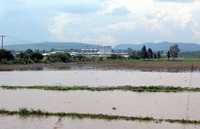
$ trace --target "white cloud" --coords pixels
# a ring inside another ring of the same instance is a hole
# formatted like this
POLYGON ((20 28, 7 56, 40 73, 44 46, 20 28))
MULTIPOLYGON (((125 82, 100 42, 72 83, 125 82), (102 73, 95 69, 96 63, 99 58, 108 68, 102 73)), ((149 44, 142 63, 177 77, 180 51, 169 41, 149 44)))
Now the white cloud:
MULTIPOLYGON (((103 23, 95 23, 94 20, 96 19, 96 15, 92 14, 85 14, 84 17, 82 13, 81 15, 66 13, 60 13, 50 18, 50 21, 48 26, 48 30, 51 35, 52 36, 57 40, 61 41, 80 42, 96 43, 101 44, 111 44, 117 41, 116 40, 112 35, 108 34, 106 29, 103 29, 103 27, 98 25, 103 23)), ((101 15, 98 16, 101 17, 101 15)))
MULTIPOLYGON (((172 40, 182 41, 183 40, 200 41, 200 22, 200 18, 197 17, 200 12, 200 2, 199 0, 187 2, 182 2, 179 0, 175 2, 168 0, 164 0, 166 2, 161 2, 162 0, 102 0, 101 2, 94 0, 93 4, 98 3, 100 8, 96 11, 88 9, 91 13, 72 13, 65 10, 58 10, 51 14, 49 19, 48 30, 52 37, 57 40, 64 41, 88 42, 105 43, 113 43, 111 44, 122 42, 134 42, 136 39, 141 42, 145 41, 172 40), (185 34, 191 33, 190 37, 185 34), (115 14, 119 12, 119 15, 115 14)), ((32 0, 28 0, 26 4, 30 4, 34 3, 34 6, 44 6, 51 7, 53 6, 58 7, 58 5, 75 5, 79 2, 64 1, 64 0, 57 2, 50 1, 46 6, 44 2, 40 5, 32 0)), ((89 4, 92 0, 81 0, 83 4, 85 2, 89 4)), ((79 9, 78 12, 82 12, 79 9)))
POLYGON ((108 25, 107 28, 108 30, 117 31, 133 31, 135 27, 136 23, 135 25, 135 22, 131 21, 121 21, 123 22, 119 22, 108 25))
POLYGON ((68 25, 73 22, 74 19, 70 15, 65 13, 61 13, 61 14, 54 16, 51 20, 50 18, 50 22, 48 28, 49 31, 52 36, 55 37, 60 40, 64 40, 66 39, 65 36, 66 38, 65 30, 68 25))
POLYGON ((186 31, 190 31, 190 33, 192 33, 194 37, 190 38, 199 37, 200 31, 199 26, 195 25, 200 23, 200 19, 195 18, 195 14, 196 15, 200 12, 200 2, 199 0, 187 1, 177 1, 165 0, 165 2, 163 2, 156 0, 139 0, 141 1, 135 0, 106 0, 104 3, 104 8, 105 8, 103 12, 104 14, 109 13, 111 13, 114 9, 124 7, 129 11, 130 11, 129 17, 133 17, 132 22, 128 21, 120 21, 119 23, 115 23, 115 24, 110 26, 113 28, 117 28, 123 30, 133 29, 134 31, 134 26, 140 26, 144 29, 149 29, 149 31, 157 31, 163 34, 166 34, 166 37, 170 35, 172 36, 176 36, 177 35, 177 31, 178 29, 179 33, 186 31), (198 12, 196 14, 193 12, 198 12))
POLYGON ((102 5, 103 11, 101 12, 106 13, 111 13, 114 9, 124 7, 126 7, 128 11, 130 11, 132 13, 146 13, 154 7, 154 3, 153 0, 104 0, 104 3, 102 5))
POLYGON ((41 35, 45 33, 49 33, 49 39, 64 41, 74 41, 106 43, 133 42, 137 39, 137 41, 155 41, 162 40, 193 41, 200 42, 200 19, 199 15, 200 11, 200 0, 74 0, 76 1, 68 0, 39 0, 3 0, 0 6, 0 16, 2 24, 0 26, 2 28, 10 33, 16 32, 15 28, 23 27, 20 23, 14 21, 26 21, 31 18, 30 23, 26 25, 25 29, 17 30, 22 34, 22 30, 27 31, 27 36, 30 32, 30 38, 33 35, 40 35, 35 33, 34 29, 38 30, 37 33, 41 31, 41 35), (46 26, 46 20, 50 20, 46 26), (9 24, 13 24, 11 28, 9 24))
POLYGON ((193 39, 200 40, 200 23, 196 22, 193 22, 191 29, 193 34, 193 39))

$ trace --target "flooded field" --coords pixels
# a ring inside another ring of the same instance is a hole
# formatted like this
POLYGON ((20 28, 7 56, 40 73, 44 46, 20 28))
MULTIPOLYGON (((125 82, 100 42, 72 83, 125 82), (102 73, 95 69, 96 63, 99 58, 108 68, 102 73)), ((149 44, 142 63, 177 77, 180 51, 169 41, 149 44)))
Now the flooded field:
POLYGON ((1 112, 0 117, 0 124, 2 129, 37 129, 81 129, 117 129, 180 129, 195 129, 200 128, 200 124, 190 123, 191 124, 186 124, 182 121, 180 123, 175 120, 186 120, 197 121, 200 123, 200 109, 200 92, 196 92, 194 87, 199 87, 200 89, 200 72, 146 72, 130 70, 64 70, 60 71, 12 71, 0 72, 0 86, 21 86, 26 89, 19 88, 17 89, 0 89, 0 109, 6 109, 6 111, 16 111, 22 108, 38 110, 37 109, 51 113, 72 113, 97 115, 102 114, 112 116, 125 116, 125 119, 108 121, 109 120, 91 119, 86 118, 84 119, 63 117, 55 116, 47 117, 31 116, 23 118, 16 113, 15 115, 6 115, 1 112), (146 90, 147 92, 115 90, 102 91, 76 90, 62 91, 42 90, 42 87, 35 89, 28 88, 28 86, 44 86, 45 88, 48 86, 52 88, 56 86, 64 87, 62 86, 72 86, 100 88, 103 86, 109 88, 112 86, 119 88, 118 86, 124 87, 125 85, 136 86, 169 86, 174 87, 178 86, 183 87, 193 87, 192 92, 162 92, 162 90, 158 88, 156 93, 150 92, 146 90), (155 120, 152 121, 139 120, 135 121, 127 121, 126 117, 136 117, 140 118, 151 117, 155 120), (168 121, 158 122, 159 119, 166 120, 174 120, 175 124, 168 121))
POLYGON ((123 121, 113 121, 95 120, 82 119, 82 120, 77 119, 59 118, 55 117, 43 118, 34 117, 28 118, 22 118, 14 116, 0 116, 0 124, 2 129, 196 129, 200 128, 200 126, 198 125, 185 125, 173 123, 174 124, 164 123, 142 122, 137 121, 133 122, 123 121))
POLYGON ((63 92, 59 91, 51 91, 29 90, 0 90, 0 108, 12 110, 18 110, 19 108, 38 109, 44 110, 50 112, 66 112, 87 113, 116 115, 131 116, 140 116, 144 117, 148 116, 156 118, 173 119, 183 119, 200 120, 200 109, 199 111, 200 103, 200 93, 145 93, 125 92, 121 91, 101 92, 76 91, 63 92))
POLYGON ((25 85, 23 86, 32 85, 60 85, 75 86, 73 85, 80 86, 122 86, 126 85, 141 86, 159 85, 166 86, 170 86, 193 87, 200 87, 200 72, 180 72, 176 73, 170 72, 146 72, 138 71, 116 70, 69 70, 67 71, 16 71, 4 72, 0 72, 0 85, 21 85, 19 86, 25 85))

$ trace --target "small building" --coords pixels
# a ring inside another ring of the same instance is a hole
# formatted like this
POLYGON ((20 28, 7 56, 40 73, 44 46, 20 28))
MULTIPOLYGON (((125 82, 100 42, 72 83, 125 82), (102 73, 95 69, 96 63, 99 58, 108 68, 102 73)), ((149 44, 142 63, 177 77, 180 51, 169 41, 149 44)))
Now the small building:
POLYGON ((94 48, 88 48, 86 49, 81 49, 81 52, 79 52, 83 55, 96 55, 98 51, 98 49, 94 48))
POLYGON ((77 56, 82 55, 78 52, 73 51, 68 53, 72 56, 77 56))
POLYGON ((53 52, 48 52, 41 54, 44 56, 53 55, 54 54, 61 53, 65 53, 65 51, 51 51, 53 52))
POLYGON ((98 54, 103 55, 111 55, 112 53, 112 46, 103 46, 99 48, 98 54))

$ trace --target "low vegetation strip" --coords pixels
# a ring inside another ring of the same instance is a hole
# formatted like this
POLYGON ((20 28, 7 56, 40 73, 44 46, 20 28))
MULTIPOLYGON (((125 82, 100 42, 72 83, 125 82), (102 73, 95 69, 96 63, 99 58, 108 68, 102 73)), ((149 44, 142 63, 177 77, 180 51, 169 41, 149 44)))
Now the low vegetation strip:
POLYGON ((140 86, 136 87, 132 86, 125 86, 107 87, 96 87, 78 86, 1 86, 1 89, 8 89, 12 90, 19 89, 33 89, 44 90, 61 91, 79 91, 83 90, 88 91, 115 91, 113 90, 124 91, 141 92, 200 92, 200 88, 196 88, 182 87, 175 87, 157 86, 140 86))
POLYGON ((81 119, 92 119, 109 120, 119 120, 134 121, 138 121, 155 122, 166 122, 171 123, 188 124, 200 124, 200 120, 193 120, 175 119, 158 119, 151 117, 138 117, 126 116, 112 115, 98 114, 80 113, 71 113, 59 112, 55 113, 53 112, 49 112, 38 110, 32 110, 34 109, 29 110, 24 108, 14 111, 7 110, 3 109, 0 109, 0 115, 18 115, 22 117, 32 117, 30 116, 47 117, 53 116, 62 117, 67 117, 81 119))

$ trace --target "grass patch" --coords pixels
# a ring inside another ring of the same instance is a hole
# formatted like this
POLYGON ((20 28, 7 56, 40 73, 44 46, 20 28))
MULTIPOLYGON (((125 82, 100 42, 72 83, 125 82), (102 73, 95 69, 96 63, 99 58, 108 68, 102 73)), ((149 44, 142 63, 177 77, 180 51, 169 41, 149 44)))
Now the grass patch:
POLYGON ((112 115, 98 114, 80 113, 74 113, 56 112, 47 112, 39 110, 32 110, 34 109, 29 110, 24 108, 16 111, 11 111, 3 109, 0 109, 0 115, 18 115, 21 117, 29 117, 33 116, 44 117, 56 116, 57 117, 67 117, 79 119, 91 119, 108 120, 117 120, 134 121, 138 121, 155 122, 166 122, 171 123, 188 124, 200 124, 200 120, 193 120, 175 119, 158 119, 151 117, 138 117, 126 116, 112 115))
POLYGON ((8 89, 12 90, 21 89, 32 89, 43 90, 60 91, 83 91, 81 90, 90 91, 116 91, 114 90, 123 91, 141 92, 200 92, 200 88, 196 88, 182 87, 174 87, 156 86, 141 86, 137 87, 131 86, 126 86, 108 87, 96 87, 78 86, 1 86, 2 89, 8 89))

